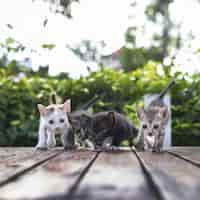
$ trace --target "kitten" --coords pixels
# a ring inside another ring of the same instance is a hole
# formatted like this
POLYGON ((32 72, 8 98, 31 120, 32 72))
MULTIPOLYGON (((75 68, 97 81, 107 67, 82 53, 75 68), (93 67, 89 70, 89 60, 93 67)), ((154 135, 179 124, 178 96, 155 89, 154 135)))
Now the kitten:
POLYGON ((138 132, 138 131, 132 123, 126 118, 121 114, 113 111, 109 111, 107 112, 101 112, 97 113, 92 116, 87 114, 86 116, 85 114, 81 116, 80 125, 82 127, 83 131, 81 132, 82 136, 83 139, 88 138, 94 143, 95 148, 103 147, 108 148, 106 147, 119 146, 122 141, 127 140, 128 140, 130 146, 134 145, 133 144, 133 139, 137 138, 138 132))
POLYGON ((69 115, 69 120, 72 126, 73 130, 76 140, 77 144, 80 146, 84 147, 88 147, 94 149, 94 146, 89 139, 84 137, 84 133, 83 133, 84 131, 82 127, 81 120, 81 116, 84 115, 90 115, 85 111, 79 110, 81 111, 78 111, 74 112, 69 115))
POLYGON ((40 123, 39 128, 38 143, 36 147, 36 149, 44 149, 51 148, 56 146, 56 143, 55 134, 59 132, 61 137, 61 141, 63 145, 65 150, 71 149, 74 148, 74 136, 71 125, 70 124, 68 118, 67 113, 71 112, 71 104, 70 99, 69 99, 62 104, 56 104, 55 95, 55 94, 52 95, 53 103, 46 107, 42 104, 38 104, 38 109, 40 113, 40 123))
POLYGON ((90 140, 89 139, 85 139, 81 136, 85 135, 83 134, 83 130, 81 126, 81 116, 85 114, 86 115, 89 113, 85 111, 93 106, 104 94, 100 94, 102 95, 96 95, 91 99, 87 102, 79 107, 78 110, 68 114, 69 120, 72 126, 76 139, 76 140, 79 145, 80 146, 94 148, 94 146, 90 140))
POLYGON ((147 108, 138 108, 137 110, 137 114, 141 124, 140 131, 141 138, 140 141, 140 148, 142 148, 145 150, 151 150, 157 152, 161 152, 161 150, 163 146, 165 131, 165 127, 168 121, 169 117, 169 111, 167 105, 164 104, 163 98, 170 88, 175 84, 175 80, 172 80, 165 89, 161 92, 159 96, 150 103, 147 108))

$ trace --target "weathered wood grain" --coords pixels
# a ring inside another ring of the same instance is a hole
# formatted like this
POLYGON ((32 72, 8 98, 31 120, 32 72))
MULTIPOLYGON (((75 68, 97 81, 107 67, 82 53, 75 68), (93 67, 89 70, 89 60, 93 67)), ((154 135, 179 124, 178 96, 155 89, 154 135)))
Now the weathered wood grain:
POLYGON ((140 152, 139 155, 143 160, 152 176, 155 183, 161 191, 162 195, 163 195, 164 199, 177 200, 198 200, 200 195, 200 169, 191 164, 173 156, 167 153, 163 153, 159 154, 148 152, 140 152))
POLYGON ((46 199, 66 199, 74 184, 77 184, 77 181, 88 164, 91 160, 96 154, 96 152, 84 151, 83 150, 79 151, 65 152, 58 156, 52 159, 38 167, 16 180, 0 188, 0 195, 2 199, 46 199))
POLYGON ((58 149, 59 150, 39 151, 35 151, 34 148, 28 148, 30 149, 24 148, 7 148, 4 150, 0 150, 1 155, 5 156, 3 157, 5 158, 0 161, 0 186, 1 186, 16 178, 26 172, 46 161, 50 159, 63 152, 62 150, 58 149))
POLYGON ((179 158, 191 163, 199 167, 200 167, 200 147, 172 147, 174 148, 170 148, 167 152, 168 152, 177 157, 179 157, 179 158))
POLYGON ((119 150, 98 153, 82 149, 68 152, 64 152, 60 148, 47 151, 36 151, 32 148, 0 148, 0 200, 28 200, 32 199, 37 200, 55 200, 74 199, 89 200, 93 199, 98 200, 127 200, 131 199, 142 200, 199 200, 200 194, 200 169, 188 161, 170 154, 173 153, 183 156, 190 160, 200 163, 200 148, 196 147, 174 147, 167 150, 171 153, 166 152, 159 154, 148 152, 141 152, 137 153, 138 157, 126 148, 119 150), (144 168, 141 168, 142 164, 137 161, 143 160, 144 168))
POLYGON ((146 199, 151 200, 156 199, 154 193, 148 185, 144 177, 143 173, 139 164, 135 156, 130 152, 124 152, 126 151, 121 152, 117 151, 118 152, 111 152, 101 153, 91 169, 83 180, 80 186, 77 191, 74 195, 73 199, 90 200, 90 199, 101 200, 106 200, 110 199, 115 200, 130 200, 134 199, 139 200, 144 200, 146 199))
POLYGON ((3 166, 5 162, 12 161, 12 163, 15 159, 15 161, 19 159, 23 159, 23 157, 27 157, 27 155, 32 154, 34 152, 34 148, 20 147, 15 148, 11 147, 1 147, 0 150, 0 165, 3 164, 3 166))

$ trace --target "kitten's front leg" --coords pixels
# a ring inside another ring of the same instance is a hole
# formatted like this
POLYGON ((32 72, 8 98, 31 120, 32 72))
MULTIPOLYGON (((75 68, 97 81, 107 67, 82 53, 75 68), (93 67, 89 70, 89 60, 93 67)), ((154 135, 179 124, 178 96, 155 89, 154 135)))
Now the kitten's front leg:
POLYGON ((36 149, 42 150, 46 150, 47 149, 46 136, 46 129, 41 119, 40 122, 39 128, 38 139, 38 144, 36 145, 36 149))
POLYGON ((163 149, 164 138, 164 134, 160 134, 158 140, 158 146, 157 144, 158 147, 157 148, 158 152, 162 152, 163 151, 162 147, 163 149))
POLYGON ((146 136, 144 139, 144 149, 145 151, 149 151, 151 149, 149 143, 148 138, 146 136))
POLYGON ((71 150, 75 148, 75 144, 74 135, 72 128, 70 128, 63 130, 63 132, 61 134, 61 140, 65 150, 71 150))
POLYGON ((164 139, 164 135, 163 134, 159 134, 155 139, 155 142, 153 147, 153 151, 158 153, 162 152, 163 143, 164 139))
MULTIPOLYGON (((102 130, 97 133, 96 134, 94 138, 95 149, 108 148, 108 146, 111 146, 112 143, 109 145, 109 144, 108 145, 110 139, 109 138, 111 137, 108 137, 108 130, 107 129, 103 129, 105 130, 102 130), (108 141, 107 139, 108 138, 108 141)), ((111 142, 112 142, 113 142, 113 138, 112 137, 111 142)))
POLYGON ((153 151, 154 152, 158 152, 158 136, 156 136, 155 139, 153 146, 152 152, 153 151))
POLYGON ((113 143, 113 137, 108 137, 103 141, 102 145, 103 149, 108 150, 115 150, 116 146, 112 145, 113 143))
POLYGON ((56 144, 55 133, 51 131, 47 130, 47 146, 48 148, 52 148, 56 146, 56 144))

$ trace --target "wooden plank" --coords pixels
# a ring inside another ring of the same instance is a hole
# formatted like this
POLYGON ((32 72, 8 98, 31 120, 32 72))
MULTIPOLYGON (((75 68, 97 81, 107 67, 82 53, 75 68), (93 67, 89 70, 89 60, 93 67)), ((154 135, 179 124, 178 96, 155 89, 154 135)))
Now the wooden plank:
POLYGON ((139 162, 141 167, 148 182, 152 187, 155 192, 157 196, 157 199, 162 200, 166 200, 165 196, 162 191, 162 190, 153 176, 151 172, 151 171, 142 158, 141 158, 136 150, 136 149, 131 148, 133 149, 131 149, 132 151, 136 156, 139 162))
POLYGON ((77 151, 66 152, 52 159, 40 166, 36 168, 29 173, 27 173, 23 176, 22 176, 14 182, 14 181, 0 188, 0 195, 2 199, 34 199, 65 199, 73 189, 74 185, 78 185, 79 177, 83 177, 82 172, 87 173, 83 170, 88 167, 88 162, 89 164, 91 160, 96 154, 96 152, 84 151, 85 150, 77 151))
POLYGON ((61 149, 58 149, 46 151, 35 151, 34 148, 7 148, 3 151, 2 148, 0 152, 3 158, 0 163, 0 186, 1 186, 16 178, 26 172, 30 170, 44 162, 54 157, 63 152, 61 149))
POLYGON ((101 200, 106 200, 110 199, 115 200, 121 199, 126 200, 133 199, 142 200, 147 199, 149 200, 156 199, 154 194, 149 187, 146 181, 140 166, 135 156, 131 152, 121 151, 111 152, 101 153, 91 169, 83 180, 80 186, 75 194, 73 199, 90 200, 90 199, 101 200))
POLYGON ((185 160, 186 161, 187 161, 199 167, 200 167, 200 147, 173 147, 175 148, 171 148, 166 152, 168 152, 175 156, 185 160))
POLYGON ((0 150, 0 165, 3 164, 4 164, 4 162, 16 160, 16 159, 25 157, 30 153, 31 155, 34 151, 34 148, 22 147, 12 148, 14 147, 1 147, 0 150))
POLYGON ((196 167, 185 161, 175 157, 167 153, 158 154, 149 152, 141 152, 137 154, 144 162, 145 166, 148 170, 155 184, 161 192, 163 199, 178 200, 198 200, 200 195, 200 170, 196 167))

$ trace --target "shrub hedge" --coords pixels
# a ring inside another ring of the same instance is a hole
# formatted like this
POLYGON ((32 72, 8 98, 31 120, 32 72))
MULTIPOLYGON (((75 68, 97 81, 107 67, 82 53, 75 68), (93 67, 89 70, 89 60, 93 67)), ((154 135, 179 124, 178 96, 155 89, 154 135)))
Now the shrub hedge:
POLYGON ((148 93, 159 93, 167 84, 172 78, 176 78, 177 83, 171 91, 172 105, 172 115, 173 145, 200 145, 200 124, 198 117, 200 114, 200 75, 198 74, 191 76, 176 71, 174 66, 170 66, 160 67, 157 63, 149 62, 143 67, 127 73, 120 71, 115 71, 109 68, 102 69, 92 73, 88 76, 77 79, 73 79, 67 76, 61 79, 54 77, 40 77, 36 75, 32 76, 26 76, 20 79, 15 75, 8 73, 6 68, 0 68, 0 146, 32 146, 36 144, 39 119, 39 114, 37 110, 37 103, 42 103, 48 106, 49 96, 52 90, 56 91, 61 101, 71 97, 72 103, 72 109, 74 110, 83 103, 87 101, 96 94, 105 93, 104 97, 94 107, 94 112, 105 110, 116 110, 124 113, 138 126, 138 122, 135 110, 137 104, 143 104, 143 96, 148 93))

